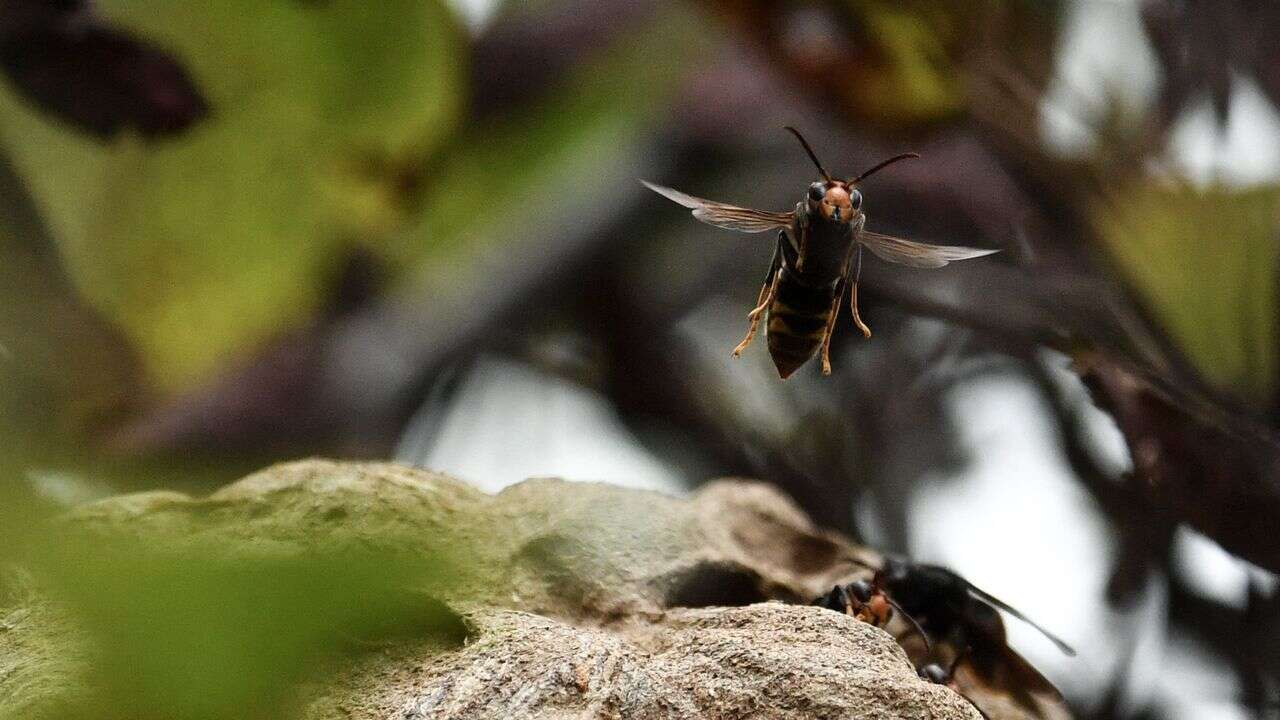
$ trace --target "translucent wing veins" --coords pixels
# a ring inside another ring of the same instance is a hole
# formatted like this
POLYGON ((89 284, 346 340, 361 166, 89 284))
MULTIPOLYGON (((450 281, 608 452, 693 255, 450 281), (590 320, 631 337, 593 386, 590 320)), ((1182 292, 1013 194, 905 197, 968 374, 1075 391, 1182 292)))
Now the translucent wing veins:
MULTIPOLYGON (((795 218, 795 212, 778 213, 745 208, 692 196, 673 189, 641 180, 645 187, 691 210, 694 217, 703 222, 720 228, 749 233, 756 233, 789 228, 795 218)), ((999 250, 925 244, 864 230, 857 239, 880 258, 892 262, 920 268, 940 268, 952 262, 989 255, 999 250)))
POLYGON ((982 249, 953 246, 940 246, 916 242, 864 230, 859 234, 859 241, 879 257, 887 261, 919 268, 940 268, 954 261, 979 257, 996 253, 998 249, 982 249))
POLYGON ((653 191, 693 211, 692 215, 700 221, 720 228, 749 233, 756 233, 789 227, 794 219, 794 212, 778 213, 740 207, 695 197, 667 187, 657 185, 641 180, 643 185, 653 191))

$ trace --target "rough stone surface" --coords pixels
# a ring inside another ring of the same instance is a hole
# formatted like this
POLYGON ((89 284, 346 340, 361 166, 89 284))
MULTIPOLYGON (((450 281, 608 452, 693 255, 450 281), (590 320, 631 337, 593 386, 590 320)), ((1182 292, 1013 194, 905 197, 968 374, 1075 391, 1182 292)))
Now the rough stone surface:
POLYGON ((856 620, 806 607, 770 603, 741 607, 674 611, 642 630, 612 631, 579 628, 541 616, 505 611, 484 616, 480 639, 462 651, 449 654, 419 677, 398 677, 369 696, 357 716, 406 718, 634 718, 638 720, 677 718, 941 718, 962 716, 968 709, 950 690, 920 683, 899 649, 878 631, 856 620))
POLYGON ((83 650, 75 643, 76 634, 73 627, 43 599, 29 589, 27 580, 15 572, 0 573, 0 594, 6 597, 8 608, 0 610, 0 717, 26 718, 41 715, 56 716, 80 689, 80 677, 84 670, 83 650))
MULTIPOLYGON (((199 542, 225 548, 229 556, 248 553, 282 557, 324 550, 383 548, 411 557, 446 547, 467 561, 446 585, 420 588, 464 617, 471 631, 464 646, 443 649, 431 638, 402 637, 316 676, 303 689, 309 718, 506 718, 960 718, 979 719, 972 707, 952 691, 919 680, 899 645, 884 632, 837 613, 784 602, 810 598, 850 574, 847 558, 859 550, 817 529, 786 499, 766 485, 728 481, 709 484, 687 500, 604 485, 536 478, 491 496, 445 476, 388 464, 353 464, 312 460, 271 467, 200 500, 173 493, 149 493, 111 499, 79 509, 70 520, 82 528, 174 544, 199 542)), ((0 684, 0 718, 16 709, 9 697, 46 710, 56 704, 48 689, 63 684, 72 693, 80 655, 53 612, 45 610, 39 598, 17 595, 0 614, 0 684)))

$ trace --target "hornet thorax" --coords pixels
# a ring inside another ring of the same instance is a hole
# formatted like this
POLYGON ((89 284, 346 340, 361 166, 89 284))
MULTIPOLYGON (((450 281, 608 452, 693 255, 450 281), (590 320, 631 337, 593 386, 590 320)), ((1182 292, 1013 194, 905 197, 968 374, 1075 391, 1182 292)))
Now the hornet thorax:
POLYGON ((802 283, 808 285, 832 285, 844 275, 857 233, 866 221, 860 210, 862 194, 839 181, 825 183, 817 182, 811 185, 806 198, 797 204, 793 227, 789 229, 787 241, 784 245, 784 267, 802 283))

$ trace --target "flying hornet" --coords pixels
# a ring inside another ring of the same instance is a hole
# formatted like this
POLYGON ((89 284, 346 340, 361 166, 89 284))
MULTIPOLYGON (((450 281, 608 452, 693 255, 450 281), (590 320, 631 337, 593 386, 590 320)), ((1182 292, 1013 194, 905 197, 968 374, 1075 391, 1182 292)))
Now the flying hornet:
POLYGON ((762 211, 699 198, 642 180, 647 188, 693 211, 693 217, 712 226, 747 233, 779 231, 774 256, 754 309, 748 314, 749 328, 744 339, 732 351, 738 358, 753 340, 761 319, 767 315, 766 334, 769 353, 782 379, 786 379, 821 349, 822 374, 830 374, 829 345, 841 301, 848 288, 853 324, 869 339, 872 333, 859 315, 857 293, 864 245, 883 260, 914 267, 939 268, 951 262, 988 255, 998 250, 929 245, 866 230, 859 183, 879 170, 901 160, 920 157, 915 152, 896 155, 847 180, 834 178, 823 166, 805 139, 794 127, 784 128, 796 136, 822 177, 810 185, 804 198, 789 212, 762 211))

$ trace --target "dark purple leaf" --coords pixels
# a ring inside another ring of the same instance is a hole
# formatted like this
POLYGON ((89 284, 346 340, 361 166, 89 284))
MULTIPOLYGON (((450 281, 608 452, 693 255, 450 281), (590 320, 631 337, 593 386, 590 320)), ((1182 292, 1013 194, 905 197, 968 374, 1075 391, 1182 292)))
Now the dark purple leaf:
POLYGON ((0 45, 0 65, 21 94, 45 111, 101 138, 109 138, 129 128, 149 138, 181 132, 209 114, 209 105, 179 62, 167 53, 124 32, 103 25, 64 23, 6 39, 0 45))

